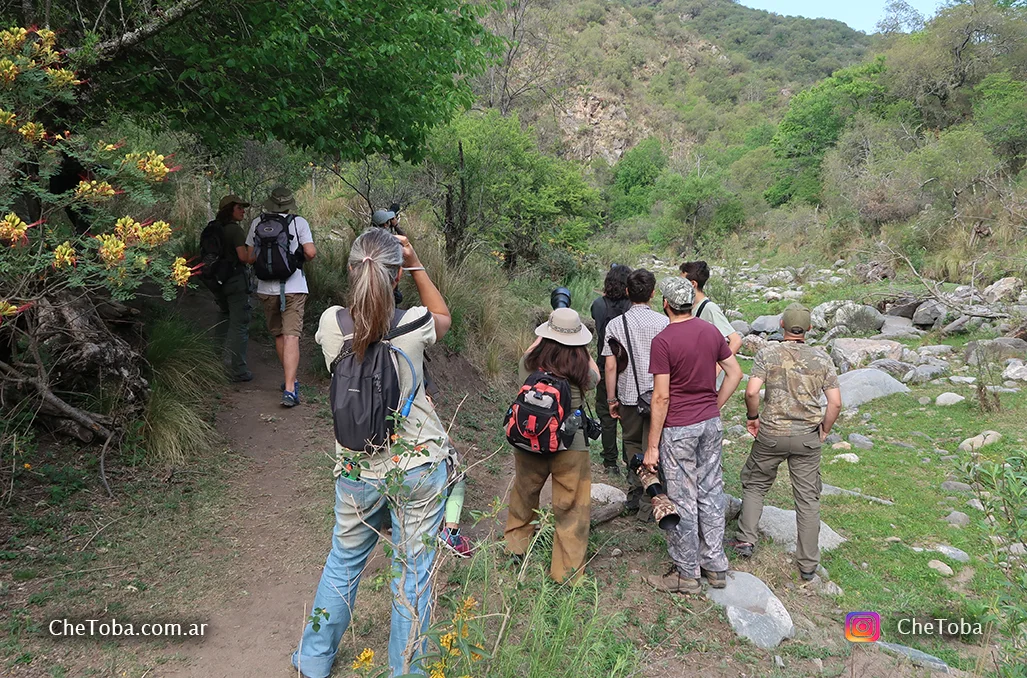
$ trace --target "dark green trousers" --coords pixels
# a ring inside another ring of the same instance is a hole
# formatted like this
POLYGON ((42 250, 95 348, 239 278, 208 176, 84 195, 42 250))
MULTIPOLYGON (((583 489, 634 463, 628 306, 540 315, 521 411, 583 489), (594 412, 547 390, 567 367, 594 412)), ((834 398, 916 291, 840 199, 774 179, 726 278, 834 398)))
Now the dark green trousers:
POLYGON ((606 385, 604 378, 600 378, 596 392, 595 410, 602 426, 602 459, 605 467, 617 467, 621 455, 618 449, 617 434, 617 420, 610 415, 606 385))
MULTIPOLYGON (((636 406, 620 405, 619 409, 623 440, 624 456, 625 464, 629 463, 632 457, 637 454, 644 454, 647 446, 650 426, 650 418, 639 416, 636 406)), ((651 519, 652 509, 651 498, 644 492, 641 482, 636 474, 629 469, 626 474, 629 486, 627 503, 629 508, 639 507, 638 519, 647 520, 651 519)))
POLYGON ((223 346, 230 359, 229 375, 233 378, 242 377, 248 373, 247 359, 248 331, 252 312, 247 276, 241 274, 229 278, 223 285, 210 284, 209 287, 219 308, 219 320, 215 328, 215 336, 219 346, 223 346))

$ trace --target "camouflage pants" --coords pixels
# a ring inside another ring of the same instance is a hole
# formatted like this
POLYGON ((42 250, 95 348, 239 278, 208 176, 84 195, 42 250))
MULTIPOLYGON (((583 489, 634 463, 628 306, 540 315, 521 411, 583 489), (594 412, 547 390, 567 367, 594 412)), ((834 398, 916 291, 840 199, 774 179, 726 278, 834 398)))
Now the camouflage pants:
POLYGON ((710 571, 722 572, 728 570, 728 561, 723 548, 726 502, 724 491, 721 465, 723 430, 721 419, 717 417, 689 426, 664 428, 660 445, 660 464, 668 496, 677 507, 681 518, 679 524, 667 533, 669 554, 682 577, 699 579, 701 568, 710 571))

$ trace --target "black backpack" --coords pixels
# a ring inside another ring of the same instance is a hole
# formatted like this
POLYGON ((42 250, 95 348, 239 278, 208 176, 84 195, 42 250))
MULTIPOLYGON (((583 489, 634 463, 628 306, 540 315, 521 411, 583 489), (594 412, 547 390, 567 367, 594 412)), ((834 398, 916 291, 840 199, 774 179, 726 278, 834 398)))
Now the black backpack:
POLYGON ((291 242, 294 237, 289 229, 296 216, 264 213, 255 228, 253 237, 256 259, 253 265, 256 277, 261 280, 286 282, 302 265, 303 259, 297 247, 297 253, 292 251, 291 242))
MULTIPOLYGON (((399 348, 391 344, 391 340, 425 326, 433 317, 429 311, 417 319, 402 325, 398 324, 405 312, 397 309, 392 322, 392 329, 380 340, 369 345, 362 361, 358 361, 351 347, 351 340, 346 341, 340 354, 331 365, 332 379, 330 390, 330 401, 336 439, 343 448, 371 453, 384 447, 395 430, 395 415, 408 416, 416 394, 422 385, 416 382, 402 405, 399 381, 397 356, 403 356, 416 380, 416 372, 410 358, 399 348)), ((354 330, 353 321, 347 309, 337 311, 337 320, 344 335, 351 336, 354 330)))
POLYGON ((224 240, 224 226, 220 221, 212 220, 202 231, 200 237, 200 255, 203 266, 200 270, 200 276, 203 281, 220 285, 227 281, 236 271, 236 265, 227 258, 224 240))
POLYGON ((572 412, 571 388, 568 381, 541 370, 537 370, 528 377, 506 415, 504 426, 508 442, 518 449, 539 454, 551 454, 566 449, 572 444, 577 426, 567 432, 563 426, 565 420, 572 412))

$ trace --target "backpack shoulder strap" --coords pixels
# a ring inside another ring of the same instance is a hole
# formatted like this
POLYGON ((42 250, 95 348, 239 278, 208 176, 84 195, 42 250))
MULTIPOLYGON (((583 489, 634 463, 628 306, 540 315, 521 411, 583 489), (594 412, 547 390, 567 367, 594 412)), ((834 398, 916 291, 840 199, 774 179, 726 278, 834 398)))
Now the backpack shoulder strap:
POLYGON ((397 326, 398 321, 400 320, 405 312, 398 309, 393 321, 395 327, 383 337, 383 340, 389 341, 423 327, 429 323, 433 318, 432 312, 428 311, 422 316, 410 322, 397 326))
MULTIPOLYGON (((408 323, 401 325, 399 323, 406 311, 397 308, 392 323, 393 328, 383 337, 381 341, 390 341, 400 336, 407 334, 423 327, 434 318, 429 310, 422 316, 408 323)), ((338 356, 333 360, 331 368, 333 373, 338 362, 349 354, 352 341, 352 336, 355 330, 352 318, 348 310, 343 307, 338 310, 336 316, 337 322, 344 337, 344 343, 338 356)))
POLYGON ((694 315, 695 318, 700 318, 703 311, 709 302, 710 300, 707 298, 702 301, 699 306, 694 315))

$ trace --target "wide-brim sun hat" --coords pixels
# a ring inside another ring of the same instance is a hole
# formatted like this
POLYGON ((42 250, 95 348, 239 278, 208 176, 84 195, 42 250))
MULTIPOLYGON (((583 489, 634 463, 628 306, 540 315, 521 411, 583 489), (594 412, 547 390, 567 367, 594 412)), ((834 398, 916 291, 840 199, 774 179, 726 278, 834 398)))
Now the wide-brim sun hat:
POLYGON ((584 326, 578 313, 570 308, 560 308, 553 310, 548 321, 535 329, 536 336, 552 340, 567 346, 584 346, 590 343, 592 336, 591 332, 584 326))
POLYGON ((291 191, 284 187, 276 187, 270 194, 268 198, 262 205, 264 211, 270 213, 291 213, 295 211, 296 207, 295 199, 291 191))

